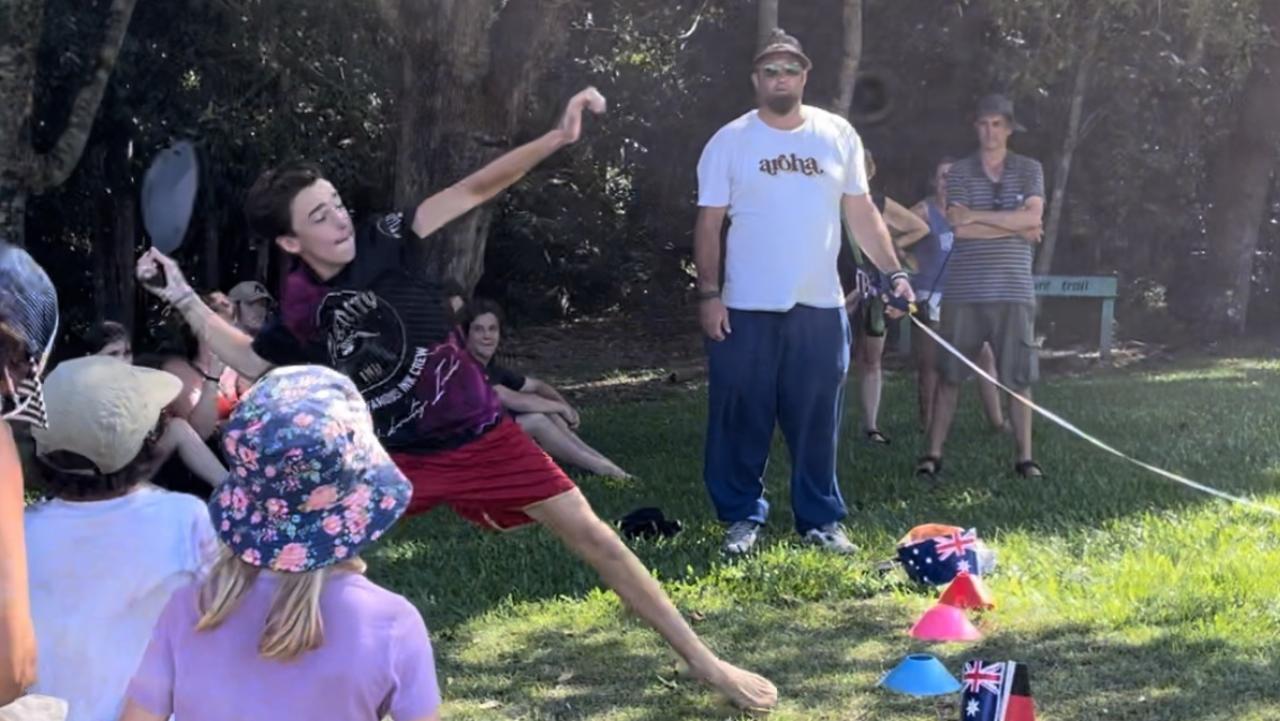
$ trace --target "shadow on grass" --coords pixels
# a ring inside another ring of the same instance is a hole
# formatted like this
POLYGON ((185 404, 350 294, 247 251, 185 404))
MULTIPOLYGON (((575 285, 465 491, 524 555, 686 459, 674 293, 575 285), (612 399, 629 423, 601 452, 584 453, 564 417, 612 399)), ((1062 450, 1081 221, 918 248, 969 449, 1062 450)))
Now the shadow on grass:
MULTIPOLYGON (((936 653, 958 678, 966 659, 1016 660, 1029 665, 1034 696, 1042 717, 1063 721, 1110 719, 1153 721, 1261 720, 1280 718, 1280 684, 1275 684, 1276 653, 1241 659, 1236 649, 1219 642, 1189 642, 1158 633, 1143 641, 1126 640, 1079 626, 1057 626, 1029 633, 1004 635, 972 647, 920 648, 904 632, 910 620, 902 607, 880 600, 835 603, 793 614, 773 608, 742 608, 708 620, 700 629, 732 652, 727 658, 772 677, 784 700, 772 718, 782 721, 912 720, 934 718, 934 702, 898 696, 875 687, 880 677, 908 652, 936 653)), ((505 635, 503 652, 442 654, 442 669, 455 681, 446 688, 451 719, 624 719, 631 721, 731 718, 734 714, 691 680, 675 676, 670 658, 652 638, 628 622, 610 622, 587 634, 572 634, 557 626, 526 629, 519 621, 469 631, 461 641, 491 650, 494 636, 505 635)))
MULTIPOLYGON (((638 623, 606 621, 568 634, 560 623, 529 625, 523 604, 565 597, 580 599, 600 585, 598 578, 544 531, 532 529, 501 536, 472 528, 443 510, 402 524, 371 558, 372 578, 406 596, 421 608, 437 640, 443 674, 451 675, 449 716, 462 719, 705 719, 731 716, 688 680, 673 681, 671 657, 656 636, 638 623)), ((1218 501, 1176 486, 1037 422, 1037 454, 1050 476, 1034 482, 1012 476, 1012 440, 984 428, 970 389, 948 449, 946 483, 928 488, 911 475, 921 436, 914 426, 914 386, 897 377, 886 388, 882 427, 895 441, 887 449, 859 443, 852 397, 840 464, 841 487, 855 509, 848 520, 854 540, 867 550, 853 564, 891 555, 894 540, 915 523, 935 521, 977 526, 989 540, 1014 530, 1062 536, 1142 513, 1176 511, 1218 501)), ((1249 657, 1226 642, 1181 640, 1187 626, 1139 639, 1072 625, 1003 635, 973 650, 941 654, 955 674, 967 657, 1028 661, 1037 701, 1052 719, 1280 719, 1275 652, 1249 657)), ((1270 420, 1280 400, 1280 372, 1254 369, 1215 375, 1110 376, 1046 383, 1036 397, 1082 428, 1145 460, 1237 493, 1273 493, 1280 488, 1280 440, 1270 420)), ((731 660, 769 674, 787 699, 775 720, 933 719, 930 704, 890 696, 873 688, 878 677, 914 648, 904 636, 911 619, 889 599, 788 604, 763 563, 750 559, 747 586, 767 599, 713 616, 697 626, 731 660)), ((664 580, 707 581, 725 567, 718 552, 719 532, 700 480, 705 397, 700 394, 683 400, 588 412, 588 439, 641 477, 630 484, 587 478, 580 483, 602 518, 615 519, 638 506, 657 505, 686 524, 684 533, 669 542, 635 544, 637 555, 664 580)), ((766 480, 774 512, 763 547, 790 541, 788 462, 779 443, 766 480)), ((805 560, 797 555, 786 581, 801 577, 805 560)), ((577 612, 579 603, 556 605, 577 612)))
MULTIPOLYGON (((1061 534, 1145 512, 1176 510, 1215 501, 1118 460, 1043 422, 1037 424, 1037 455, 1050 475, 1045 480, 1022 480, 1012 474, 1012 440, 983 427, 970 387, 947 452, 947 473, 941 486, 929 487, 911 474, 921 434, 914 428, 914 386, 898 377, 886 386, 882 426, 895 440, 891 447, 860 443, 852 398, 839 469, 842 488, 852 508, 848 524, 855 541, 876 558, 891 556, 894 540, 917 523, 936 521, 976 527, 990 540, 1009 530, 1061 534)), ((1268 422, 1280 398, 1280 371, 1210 368, 1180 375, 1107 377, 1064 381, 1037 390, 1037 398, 1091 432, 1145 459, 1238 494, 1280 490, 1280 440, 1268 422)), ((444 509, 405 522, 373 553, 371 576, 417 603, 435 629, 446 633, 459 622, 507 603, 581 595, 600 585, 597 576, 539 528, 498 535, 469 526, 444 509)), ((615 520, 636 507, 656 505, 685 523, 685 531, 671 541, 634 543, 638 557, 663 580, 702 578, 722 561, 718 545, 721 528, 714 518, 701 479, 703 395, 680 401, 608 409, 588 415, 589 439, 641 476, 630 483, 585 477, 580 484, 603 519, 615 520)), ((786 450, 778 442, 765 480, 774 511, 763 545, 792 541, 786 450)))

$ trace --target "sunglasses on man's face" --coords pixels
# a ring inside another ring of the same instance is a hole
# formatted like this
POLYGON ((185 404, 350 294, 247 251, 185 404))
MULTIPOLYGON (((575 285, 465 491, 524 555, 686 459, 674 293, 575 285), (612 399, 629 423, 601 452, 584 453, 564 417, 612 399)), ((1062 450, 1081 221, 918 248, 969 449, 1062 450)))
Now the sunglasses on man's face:
POLYGON ((759 71, 765 78, 773 79, 784 75, 790 77, 799 77, 803 72, 803 67, 797 63, 772 63, 760 66, 759 71))

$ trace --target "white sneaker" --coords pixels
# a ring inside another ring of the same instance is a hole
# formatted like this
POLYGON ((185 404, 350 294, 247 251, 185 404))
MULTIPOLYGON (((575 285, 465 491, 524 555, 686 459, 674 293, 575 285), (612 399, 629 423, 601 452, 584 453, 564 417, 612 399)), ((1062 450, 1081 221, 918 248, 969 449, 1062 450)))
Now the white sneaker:
POLYGON ((819 546, 828 551, 841 554, 851 554, 857 552, 858 548, 849 540, 842 526, 835 522, 810 530, 804 534, 803 539, 806 543, 819 546))
POLYGON ((726 533, 722 551, 730 555, 741 555, 750 551, 758 539, 760 534, 761 525, 752 521, 740 521, 730 525, 726 533))

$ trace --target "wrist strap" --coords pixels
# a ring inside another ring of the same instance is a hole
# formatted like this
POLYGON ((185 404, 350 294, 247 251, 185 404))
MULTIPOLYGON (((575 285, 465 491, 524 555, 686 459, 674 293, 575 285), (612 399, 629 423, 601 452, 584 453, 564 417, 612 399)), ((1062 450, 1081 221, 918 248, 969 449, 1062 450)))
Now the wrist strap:
POLYGON ((721 298, 721 292, 718 288, 714 290, 697 290, 696 296, 699 301, 704 301, 721 298))
POLYGON ((196 295, 194 291, 189 289, 188 291, 178 298, 172 301, 171 305, 176 308, 180 308, 181 305, 196 295))
POLYGON ((889 274, 888 279, 890 286, 894 285, 900 279, 904 279, 909 280, 909 273, 903 270, 898 270, 889 274))

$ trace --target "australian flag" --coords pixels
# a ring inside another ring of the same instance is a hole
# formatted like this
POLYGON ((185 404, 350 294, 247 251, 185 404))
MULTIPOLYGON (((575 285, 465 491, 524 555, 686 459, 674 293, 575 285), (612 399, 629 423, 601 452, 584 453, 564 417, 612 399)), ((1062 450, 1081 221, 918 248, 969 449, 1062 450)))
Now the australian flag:
POLYGON ((972 660, 966 663, 962 677, 963 695, 960 712, 960 721, 1035 721, 1035 710, 1030 691, 1029 676, 1026 665, 1012 661, 989 663, 979 660, 972 660))
POLYGON ((962 571, 979 576, 984 572, 979 553, 980 546, 975 528, 964 531, 958 530, 950 534, 928 538, 906 545, 899 546, 898 556, 908 574, 914 581, 938 586, 948 584, 962 571))

